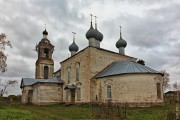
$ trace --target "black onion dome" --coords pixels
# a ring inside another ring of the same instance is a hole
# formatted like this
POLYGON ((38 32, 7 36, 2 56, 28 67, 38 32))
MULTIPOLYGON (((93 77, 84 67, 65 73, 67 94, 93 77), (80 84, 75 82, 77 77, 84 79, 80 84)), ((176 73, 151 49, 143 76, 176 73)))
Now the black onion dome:
POLYGON ((74 41, 69 47, 69 51, 73 51, 77 52, 79 49, 79 48, 75 43, 74 41))
POLYGON ((47 33, 46 29, 42 32, 44 36, 45 35, 48 35, 48 31, 47 33))
POLYGON ((124 47, 124 49, 127 45, 127 42, 126 41, 122 39, 122 37, 116 42, 116 46, 117 48, 124 47))
POLYGON ((91 22, 91 27, 90 28, 86 33, 86 37, 87 39, 92 38, 96 38, 96 31, 93 27, 91 22))
POLYGON ((100 43, 103 39, 103 34, 96 29, 95 28, 96 32, 96 40, 100 41, 100 43))

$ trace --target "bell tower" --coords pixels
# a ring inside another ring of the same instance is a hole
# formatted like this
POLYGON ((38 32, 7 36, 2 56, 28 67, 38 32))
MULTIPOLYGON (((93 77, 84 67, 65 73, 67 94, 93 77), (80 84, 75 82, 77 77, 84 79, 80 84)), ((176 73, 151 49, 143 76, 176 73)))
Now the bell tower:
POLYGON ((54 67, 54 62, 52 58, 53 50, 54 52, 54 47, 50 42, 47 37, 48 35, 48 31, 47 33, 46 29, 42 32, 43 36, 43 37, 36 47, 36 50, 38 54, 38 58, 36 62, 36 69, 35 78, 38 79, 46 79, 51 78, 53 77, 54 67))

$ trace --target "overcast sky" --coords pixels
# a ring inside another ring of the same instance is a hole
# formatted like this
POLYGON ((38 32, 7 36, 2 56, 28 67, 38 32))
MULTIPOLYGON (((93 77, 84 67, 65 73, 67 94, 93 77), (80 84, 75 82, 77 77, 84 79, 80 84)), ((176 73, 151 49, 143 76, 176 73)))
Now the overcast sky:
POLYGON ((37 59, 37 54, 34 50, 35 46, 42 38, 42 32, 45 28, 43 24, 47 23, 48 38, 55 47, 53 58, 55 62, 55 70, 60 68, 59 62, 67 58, 70 53, 68 49, 69 46, 72 42, 72 32, 76 32, 76 42, 80 49, 80 50, 84 48, 88 45, 88 41, 85 36, 86 33, 90 25, 90 14, 98 16, 97 23, 98 21, 98 30, 103 33, 104 37, 103 41, 100 43, 102 48, 117 52, 119 51, 115 46, 115 44, 119 38, 119 26, 123 26, 122 33, 123 39, 127 40, 127 46, 125 50, 126 54, 127 55, 139 58, 144 60, 147 66, 159 71, 166 70, 170 75, 170 80, 174 82, 180 79, 180 11, 180 0, 0 0, 0 33, 5 33, 7 36, 7 40, 10 40, 13 46, 13 49, 7 48, 5 53, 8 54, 8 71, 0 76, 4 80, 14 79, 18 80, 19 84, 13 88, 9 88, 9 94, 20 94, 21 92, 19 86, 22 77, 34 78, 35 74, 35 63, 37 59))

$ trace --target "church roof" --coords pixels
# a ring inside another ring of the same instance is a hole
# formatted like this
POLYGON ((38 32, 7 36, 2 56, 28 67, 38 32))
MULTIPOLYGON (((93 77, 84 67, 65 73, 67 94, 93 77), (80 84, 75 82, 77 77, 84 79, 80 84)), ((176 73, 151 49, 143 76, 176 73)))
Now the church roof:
POLYGON ((78 53, 60 62, 61 63, 62 63, 76 56, 80 53, 84 51, 89 48, 93 48, 103 51, 115 54, 121 56, 123 56, 131 58, 136 60, 137 58, 126 55, 123 55, 116 52, 105 49, 101 48, 97 48, 92 46, 88 46, 86 47, 78 52, 78 53))
POLYGON ((112 64, 105 68, 105 69, 95 76, 95 78, 99 78, 111 76, 115 75, 126 74, 141 74, 146 73, 155 74, 153 73, 157 74, 161 74, 161 73, 148 67, 144 65, 142 65, 136 62, 127 60, 125 60, 121 61, 113 62, 112 64))
POLYGON ((76 89, 77 87, 73 84, 71 85, 65 85, 67 86, 63 89, 76 89))
POLYGON ((52 77, 54 78, 46 79, 41 79, 27 78, 22 78, 20 89, 21 88, 25 86, 29 86, 33 85, 37 83, 52 83, 63 84, 64 83, 63 79, 62 81, 60 77, 52 77))
POLYGON ((61 68, 58 69, 58 70, 53 73, 53 74, 60 73, 61 73, 60 70, 61 72, 61 68))

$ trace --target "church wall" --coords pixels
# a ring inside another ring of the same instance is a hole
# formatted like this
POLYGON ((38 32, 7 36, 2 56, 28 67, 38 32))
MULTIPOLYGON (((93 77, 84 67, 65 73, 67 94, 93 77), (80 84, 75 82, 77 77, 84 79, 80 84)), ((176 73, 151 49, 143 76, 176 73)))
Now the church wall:
POLYGON ((33 87, 31 86, 26 86, 22 88, 22 96, 21 100, 23 104, 29 103, 28 102, 28 94, 29 90, 33 90, 33 87))
MULTIPOLYGON (((67 84, 67 70, 69 66, 70 68, 70 85, 72 84, 76 85, 80 83, 79 87, 81 88, 81 100, 79 101, 77 101, 77 96, 75 96, 76 101, 75 101, 76 103, 81 102, 86 102, 86 103, 91 101, 91 95, 93 91, 93 86, 91 83, 91 78, 94 76, 109 65, 113 62, 115 61, 126 60, 124 59, 136 60, 136 58, 132 58, 127 56, 123 56, 112 52, 109 52, 92 47, 88 47, 76 55, 62 62, 61 63, 61 79, 65 81, 64 88, 67 84), (79 76, 79 81, 76 81, 76 65, 74 65, 78 62, 80 63, 79 76)), ((69 90, 68 94, 68 98, 67 100, 66 94, 67 94, 65 89, 64 92, 64 98, 63 98, 65 102, 70 102, 71 100, 71 94, 69 90)), ((77 95, 77 93, 74 94, 77 95)))
POLYGON ((48 66, 49 68, 48 74, 49 78, 52 78, 53 76, 54 70, 54 66, 52 62, 51 60, 51 62, 43 60, 46 62, 39 63, 37 67, 36 65, 36 71, 37 69, 36 73, 36 75, 37 73, 36 78, 41 79, 45 78, 44 77, 44 66, 48 66))
POLYGON ((43 83, 38 83, 34 85, 33 96, 33 101, 32 99, 33 104, 40 105, 50 104, 63 102, 63 89, 62 85, 57 84, 43 83))
MULTIPOLYGON (((88 88, 87 83, 89 83, 89 49, 84 49, 84 51, 82 51, 79 53, 73 56, 69 59, 63 62, 61 62, 61 78, 65 83, 64 82, 64 87, 69 84, 70 85, 74 84, 75 85, 81 90, 80 100, 77 100, 77 93, 75 90, 75 102, 89 102, 89 96, 88 96, 90 91, 88 91, 87 86, 88 88), (76 63, 78 63, 80 64, 79 69, 79 79, 77 82, 76 77, 76 63), (70 81, 68 84, 68 78, 67 71, 68 73, 68 68, 70 68, 70 81)), ((69 90, 67 98, 67 94, 65 89, 63 93, 64 95, 63 100, 66 102, 71 102, 71 93, 69 90)))
POLYGON ((135 58, 122 55, 110 52, 103 50, 102 50, 95 48, 91 48, 90 51, 90 67, 91 73, 92 75, 90 76, 93 76, 97 74, 113 62, 118 61, 125 60, 129 60, 136 61, 137 59, 135 58))
POLYGON ((95 88, 93 100, 95 101, 96 94, 98 97, 98 101, 101 102, 105 102, 108 100, 107 95, 107 85, 111 85, 112 100, 113 102, 124 103, 128 102, 129 103, 162 103, 163 101, 163 94, 162 81, 163 83, 162 76, 159 74, 123 74, 125 75, 120 75, 108 77, 100 78, 95 80, 95 88), (161 98, 158 98, 157 95, 157 83, 160 83, 161 87, 161 98))
MULTIPOLYGON (((136 61, 137 59, 135 58, 122 55, 120 55, 120 54, 107 51, 95 48, 92 47, 90 50, 90 78, 94 77, 96 75, 101 71, 107 67, 108 65, 112 64, 112 62, 124 60, 129 60, 136 61)), ((91 84, 91 87, 88 89, 91 90, 91 96, 93 93, 93 89, 96 89, 92 87, 96 87, 92 85, 94 84, 91 84)), ((92 99, 92 96, 91 97, 92 99)))
POLYGON ((38 65, 36 67, 36 78, 39 79, 43 79, 44 77, 44 66, 48 66, 49 68, 48 74, 49 78, 52 78, 53 77, 54 69, 54 62, 52 60, 48 60, 40 59, 38 61, 38 65))

